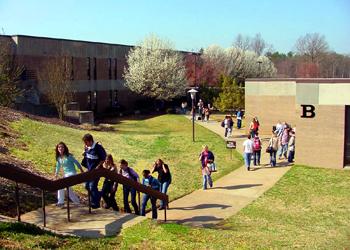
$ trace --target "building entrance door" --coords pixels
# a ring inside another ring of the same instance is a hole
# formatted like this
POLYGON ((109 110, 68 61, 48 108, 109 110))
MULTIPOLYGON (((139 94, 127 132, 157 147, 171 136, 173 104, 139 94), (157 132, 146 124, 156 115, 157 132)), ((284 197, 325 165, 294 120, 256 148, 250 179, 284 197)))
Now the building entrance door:
POLYGON ((346 166, 350 166, 350 106, 346 106, 345 109, 345 144, 344 161, 344 165, 346 166))

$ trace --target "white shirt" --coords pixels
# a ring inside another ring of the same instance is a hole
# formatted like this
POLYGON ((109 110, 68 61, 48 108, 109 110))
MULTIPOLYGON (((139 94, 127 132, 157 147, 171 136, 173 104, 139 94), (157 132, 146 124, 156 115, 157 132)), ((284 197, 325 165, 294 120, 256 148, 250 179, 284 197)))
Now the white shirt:
POLYGON ((244 152, 245 153, 253 153, 253 141, 249 139, 247 139, 243 142, 244 152))

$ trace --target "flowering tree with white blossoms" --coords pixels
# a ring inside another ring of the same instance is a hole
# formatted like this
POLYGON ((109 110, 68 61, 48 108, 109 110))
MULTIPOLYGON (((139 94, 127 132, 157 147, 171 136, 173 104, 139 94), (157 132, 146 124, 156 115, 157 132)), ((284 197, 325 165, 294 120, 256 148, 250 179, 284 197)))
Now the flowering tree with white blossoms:
POLYGON ((185 68, 182 55, 174 49, 172 44, 168 41, 162 40, 155 35, 147 36, 142 43, 129 51, 127 58, 128 67, 124 69, 125 85, 132 91, 142 95, 162 100, 170 100, 184 93, 186 87, 185 68))

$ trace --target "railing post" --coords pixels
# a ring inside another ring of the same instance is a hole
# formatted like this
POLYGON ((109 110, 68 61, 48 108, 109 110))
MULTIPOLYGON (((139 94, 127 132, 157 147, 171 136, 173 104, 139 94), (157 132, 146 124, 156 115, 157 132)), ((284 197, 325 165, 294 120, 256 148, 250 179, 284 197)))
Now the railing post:
POLYGON ((141 211, 140 200, 140 193, 138 190, 138 201, 139 211, 141 211))
POLYGON ((16 182, 15 189, 15 198, 16 202, 17 214, 17 219, 20 223, 21 220, 20 215, 20 210, 19 195, 19 191, 18 182, 16 182))
POLYGON ((89 188, 88 190, 88 200, 89 214, 91 214, 91 196, 90 193, 91 195, 89 188))
POLYGON ((167 208, 167 201, 163 202, 165 203, 164 206, 165 204, 164 209, 164 220, 166 223, 167 219, 167 212, 166 214, 167 208))
POLYGON ((66 188, 67 192, 67 214, 68 222, 70 222, 70 208, 69 193, 69 187, 66 188))
POLYGON ((46 218, 45 203, 45 192, 42 188, 42 202, 43 218, 43 224, 45 228, 46 226, 46 218))

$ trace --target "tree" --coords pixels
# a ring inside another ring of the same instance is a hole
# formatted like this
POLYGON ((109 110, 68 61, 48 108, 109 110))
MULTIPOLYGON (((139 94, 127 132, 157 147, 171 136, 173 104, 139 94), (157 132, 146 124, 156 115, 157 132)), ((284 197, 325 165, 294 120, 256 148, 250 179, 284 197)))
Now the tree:
POLYGON ((310 59, 312 63, 316 62, 317 63, 322 55, 323 55, 327 52, 329 47, 324 35, 320 35, 319 33, 309 33, 304 36, 300 37, 297 41, 295 46, 298 54, 302 56, 306 56, 310 59))
POLYGON ((238 34, 235 39, 233 43, 233 47, 238 48, 244 51, 247 50, 249 50, 251 43, 250 39, 251 40, 249 36, 243 36, 242 34, 238 34))
POLYGON ((222 86, 222 92, 220 93, 218 98, 216 98, 214 102, 214 106, 223 112, 227 110, 241 108, 244 106, 244 88, 240 87, 235 80, 235 79, 229 76, 225 76, 223 77, 222 86))
POLYGON ((186 87, 185 68, 182 55, 178 52, 175 51, 171 43, 161 39, 154 35, 152 35, 145 38, 143 42, 138 46, 130 50, 127 58, 128 68, 124 68, 125 85, 133 92, 161 100, 170 100, 184 93, 186 87))
POLYGON ((258 56, 261 56, 266 48, 270 47, 269 46, 261 36, 261 35, 259 32, 258 35, 257 33, 253 39, 251 39, 251 41, 250 46, 251 50, 255 52, 258 56))
POLYGON ((71 75, 71 71, 68 62, 63 58, 55 58, 47 62, 46 66, 39 75, 39 83, 42 89, 46 95, 49 101, 53 103, 57 110, 60 119, 64 118, 65 105, 73 99, 74 92, 72 86, 71 75))
POLYGON ((0 106, 11 106, 15 100, 22 92, 18 85, 21 79, 21 76, 23 72, 23 67, 19 66, 17 63, 16 57, 12 50, 12 47, 10 43, 6 41, 0 41, 0 106))

